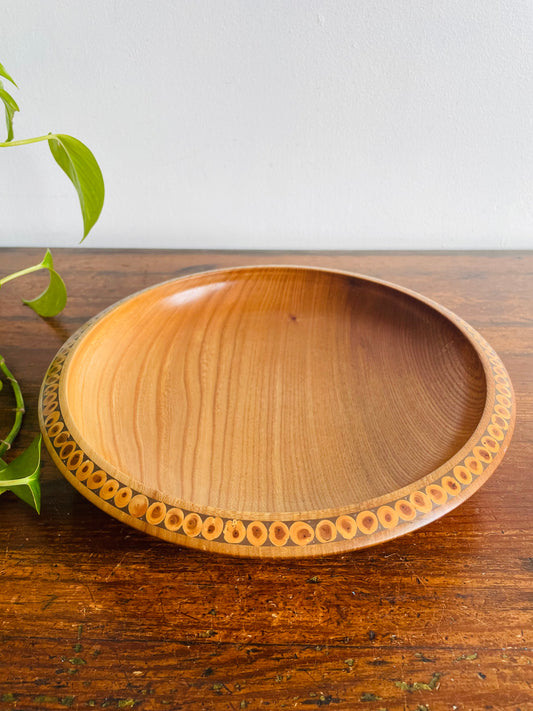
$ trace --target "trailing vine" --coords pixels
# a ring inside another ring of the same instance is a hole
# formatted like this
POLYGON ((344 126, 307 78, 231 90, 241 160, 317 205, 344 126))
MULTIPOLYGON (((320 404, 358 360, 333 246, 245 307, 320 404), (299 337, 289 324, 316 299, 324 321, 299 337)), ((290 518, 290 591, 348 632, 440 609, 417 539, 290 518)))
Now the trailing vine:
MULTIPOLYGON (((13 119, 19 108, 14 98, 4 87, 3 79, 18 88, 4 66, 0 62, 0 99, 4 105, 6 124, 6 141, 0 141, 0 148, 9 148, 46 141, 54 159, 70 180, 78 195, 83 221, 83 241, 97 221, 103 208, 105 190, 101 170, 93 154, 81 141, 68 135, 50 133, 38 137, 14 140, 13 119)), ((35 438, 28 448, 8 463, 3 458, 9 451, 22 426, 25 407, 22 392, 18 382, 6 363, 4 357, 0 355, 0 373, 5 382, 9 383, 15 397, 14 422, 8 434, 0 438, 0 494, 10 491, 39 512, 41 496, 39 479, 40 465, 41 437, 35 438)), ((51 252, 47 250, 43 260, 39 263, 0 278, 0 289, 9 282, 45 268, 49 273, 49 282, 47 287, 37 298, 22 301, 40 316, 46 318, 59 314, 66 305, 67 295, 65 285, 61 277, 55 270, 51 252)), ((0 378, 0 391, 3 384, 0 378)))

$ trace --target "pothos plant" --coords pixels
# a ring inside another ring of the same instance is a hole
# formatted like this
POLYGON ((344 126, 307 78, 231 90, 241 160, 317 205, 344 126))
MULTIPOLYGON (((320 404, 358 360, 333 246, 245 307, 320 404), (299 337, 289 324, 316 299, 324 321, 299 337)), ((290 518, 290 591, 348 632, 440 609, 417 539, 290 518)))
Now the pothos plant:
MULTIPOLYGON (((7 130, 6 141, 0 141, 0 148, 8 148, 46 141, 54 159, 73 184, 78 194, 83 221, 83 241, 99 218, 104 203, 104 184, 101 171, 93 154, 81 141, 68 135, 53 133, 14 141, 13 118, 19 108, 14 98, 4 87, 3 79, 13 86, 18 86, 0 62, 0 98, 4 104, 7 130)), ((39 478, 40 468, 41 436, 37 437, 24 452, 9 462, 4 459, 21 428, 25 407, 20 386, 4 359, 0 354, 0 377, 11 386, 15 399, 14 421, 9 433, 0 439, 0 494, 9 490, 40 513, 41 495, 39 478)), ((39 296, 30 300, 23 300, 24 304, 42 317, 53 317, 62 311, 66 304, 67 294, 64 282, 55 270, 51 252, 48 250, 40 263, 0 278, 0 289, 9 282, 40 270, 47 270, 49 274, 49 285, 39 296)), ((3 384, 0 378, 0 390, 3 384)))

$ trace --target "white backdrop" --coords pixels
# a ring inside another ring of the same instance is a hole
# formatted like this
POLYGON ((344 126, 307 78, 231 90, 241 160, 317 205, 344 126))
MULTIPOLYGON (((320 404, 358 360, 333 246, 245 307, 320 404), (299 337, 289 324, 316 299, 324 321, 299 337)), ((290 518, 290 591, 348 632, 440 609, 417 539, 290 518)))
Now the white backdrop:
MULTIPOLYGON (((528 0, 3 0, 0 6, 0 60, 19 84, 15 137, 22 138, 53 131, 72 134, 90 145, 102 167, 108 193, 102 218, 83 246, 284 249, 470 249, 529 248, 533 246, 533 3, 528 0)), ((52 160, 46 144, 0 151, 0 245, 75 246, 81 235, 81 219, 74 190, 52 160)))

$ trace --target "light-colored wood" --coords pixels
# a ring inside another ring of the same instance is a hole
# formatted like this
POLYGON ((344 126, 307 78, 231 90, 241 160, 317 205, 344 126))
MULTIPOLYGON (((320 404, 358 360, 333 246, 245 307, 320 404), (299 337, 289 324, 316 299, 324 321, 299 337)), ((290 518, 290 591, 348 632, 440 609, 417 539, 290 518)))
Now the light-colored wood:
POLYGON ((124 300, 90 322, 62 348, 48 372, 41 391, 40 417, 45 440, 59 468, 85 496, 112 515, 152 534, 185 545, 238 555, 280 557, 324 554, 367 546, 400 535, 439 517, 471 495, 496 468, 508 446, 514 423, 513 392, 506 370, 490 346, 460 318, 423 297, 393 285, 347 273, 299 267, 254 267, 207 272, 164 283, 124 300))

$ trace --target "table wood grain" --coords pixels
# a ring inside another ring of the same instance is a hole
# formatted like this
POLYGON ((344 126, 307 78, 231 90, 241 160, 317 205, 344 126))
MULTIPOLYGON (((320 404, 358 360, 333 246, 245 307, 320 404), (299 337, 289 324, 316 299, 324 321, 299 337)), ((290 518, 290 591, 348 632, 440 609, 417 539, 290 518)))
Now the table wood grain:
MULTIPOLYGON (((92 709, 205 709, 314 708, 427 711, 494 709, 500 711, 533 710, 532 615, 533 570, 531 456, 533 449, 533 253, 316 253, 88 250, 54 250, 56 266, 66 279, 70 298, 64 314, 49 321, 40 320, 18 300, 36 295, 42 286, 39 275, 5 285, 0 296, 1 351, 25 392, 28 411, 15 454, 38 433, 37 396, 47 366, 66 338, 93 315, 130 293, 173 277, 213 268, 249 264, 299 264, 343 269, 392 281, 415 290, 451 309, 480 331, 503 359, 516 389, 518 414, 514 438, 502 465, 484 487, 456 510, 421 530, 369 549, 327 558, 279 561, 235 559, 177 547, 129 528, 95 508, 65 481, 43 452, 43 503, 40 517, 8 493, 0 498, 0 710, 92 709)), ((41 261, 42 250, 4 249, 0 251, 1 275, 41 261)), ((0 421, 5 430, 11 398, 6 388, 1 395, 0 421)))

